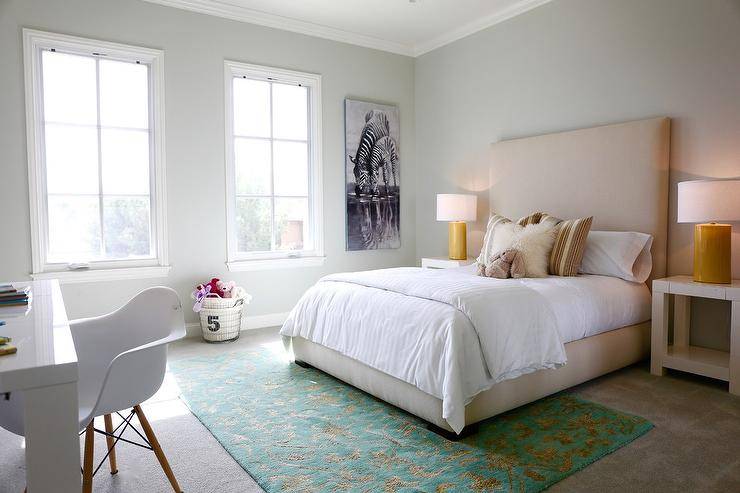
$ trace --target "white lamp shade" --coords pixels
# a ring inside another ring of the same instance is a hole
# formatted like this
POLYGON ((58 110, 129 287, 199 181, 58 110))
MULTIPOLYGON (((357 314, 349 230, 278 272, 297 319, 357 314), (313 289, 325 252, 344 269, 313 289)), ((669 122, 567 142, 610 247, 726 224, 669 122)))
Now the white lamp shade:
POLYGON ((465 194, 437 194, 437 206, 436 219, 439 221, 475 221, 476 217, 477 203, 477 196, 465 194))
POLYGON ((740 221, 740 178, 731 180, 703 180, 682 182, 678 183, 678 223, 724 222, 740 221))

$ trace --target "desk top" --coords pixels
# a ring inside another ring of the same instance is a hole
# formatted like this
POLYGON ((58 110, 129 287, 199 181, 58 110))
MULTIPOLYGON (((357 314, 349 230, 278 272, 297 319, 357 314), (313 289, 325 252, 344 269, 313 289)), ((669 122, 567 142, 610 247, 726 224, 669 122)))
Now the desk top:
POLYGON ((15 287, 31 286, 31 297, 29 305, 25 307, 0 307, 0 320, 6 321, 6 325, 0 326, 0 335, 12 337, 12 344, 18 348, 17 354, 0 356, 0 393, 71 382, 78 380, 77 357, 58 281, 54 280, 12 282, 15 287))

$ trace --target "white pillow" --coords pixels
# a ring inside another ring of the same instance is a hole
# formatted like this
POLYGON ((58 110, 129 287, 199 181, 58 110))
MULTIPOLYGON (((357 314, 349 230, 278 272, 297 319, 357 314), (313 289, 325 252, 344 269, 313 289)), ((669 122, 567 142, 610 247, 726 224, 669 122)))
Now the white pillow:
POLYGON ((584 253, 579 272, 586 274, 593 274, 616 277, 633 282, 642 283, 647 280, 652 269, 652 257, 650 251, 654 237, 648 234, 635 232, 592 231, 588 234, 584 253))
POLYGON ((555 237, 555 227, 550 223, 530 224, 524 227, 514 223, 506 223, 497 226, 491 250, 494 255, 508 248, 516 248, 523 257, 525 272, 525 277, 547 277, 549 260, 555 237))

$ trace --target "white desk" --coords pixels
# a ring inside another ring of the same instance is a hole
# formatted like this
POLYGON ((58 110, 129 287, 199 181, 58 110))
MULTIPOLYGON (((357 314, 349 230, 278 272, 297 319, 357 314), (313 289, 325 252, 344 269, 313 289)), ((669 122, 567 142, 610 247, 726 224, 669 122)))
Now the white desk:
POLYGON ((24 397, 24 424, 25 428, 27 488, 29 493, 58 492, 79 493, 81 489, 77 384, 78 376, 77 358, 58 282, 57 280, 12 283, 17 287, 30 285, 32 298, 27 313, 20 307, 0 308, 0 319, 5 321, 6 325, 0 327, 0 335, 9 336, 18 349, 17 354, 0 357, 0 399, 4 399, 4 393, 22 392, 24 397))

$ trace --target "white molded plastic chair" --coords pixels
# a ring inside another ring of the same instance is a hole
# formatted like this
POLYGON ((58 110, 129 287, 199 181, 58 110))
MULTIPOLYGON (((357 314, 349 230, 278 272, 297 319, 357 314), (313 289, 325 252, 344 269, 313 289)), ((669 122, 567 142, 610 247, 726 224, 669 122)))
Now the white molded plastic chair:
MULTIPOLYGON (((139 404, 155 394, 163 382, 166 367, 167 345, 186 336, 181 302, 175 291, 166 287, 153 287, 142 291, 121 308, 107 315, 71 321, 70 325, 78 358, 79 428, 85 431, 85 449, 83 471, 83 492, 92 492, 94 433, 106 435, 111 474, 117 473, 115 445, 122 437, 123 432, 134 425, 130 421, 136 413, 146 438, 147 447, 153 450, 176 493, 182 492, 164 454, 139 404), (133 408, 118 428, 113 430, 111 414, 133 408), (96 416, 104 416, 106 432, 92 427, 96 416)), ((22 404, 22 393, 12 393, 9 400, 0 400, 0 426, 23 437, 22 404)))

